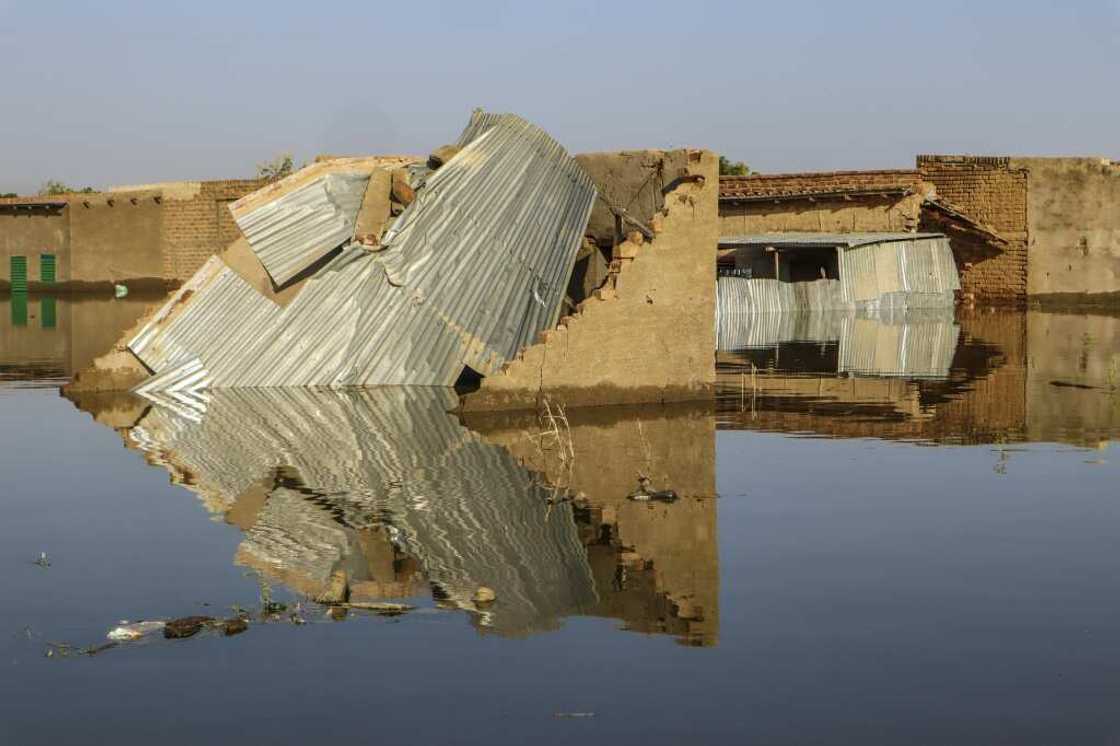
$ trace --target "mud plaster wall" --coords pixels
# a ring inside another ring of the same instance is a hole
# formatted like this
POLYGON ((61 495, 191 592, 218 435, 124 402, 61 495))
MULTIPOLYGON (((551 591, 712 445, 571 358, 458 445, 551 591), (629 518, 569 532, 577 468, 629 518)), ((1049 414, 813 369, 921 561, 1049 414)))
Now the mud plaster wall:
POLYGON ((722 236, 731 236, 778 232, 902 232, 916 230, 923 196, 915 194, 902 197, 860 197, 849 200, 838 199, 810 201, 806 199, 791 200, 738 202, 725 200, 720 203, 720 232, 722 236))
POLYGON ((70 261, 69 252, 69 224, 65 208, 23 210, 0 205, 0 285, 7 285, 10 281, 11 256, 23 256, 27 258, 28 280, 33 283, 40 279, 40 254, 52 254, 56 256, 56 278, 59 282, 68 278, 70 261))
POLYGON ((70 224, 70 279, 85 282, 120 282, 135 279, 160 277, 162 269, 161 235, 163 214, 162 207, 150 194, 134 198, 99 195, 91 195, 87 200, 71 200, 68 209, 70 224))
POLYGON ((1120 166, 1098 158, 1011 158, 1010 163, 1012 169, 1023 169, 1029 172, 1028 211, 1029 244, 1028 255, 1028 294, 1033 295, 1060 293, 1120 293, 1120 166))
MULTIPOLYGON (((664 208, 664 189, 689 170, 688 151, 636 150, 632 151, 579 154, 574 157, 596 184, 601 199, 596 199, 587 231, 599 245, 609 246, 615 238, 615 218, 604 200, 624 209, 633 217, 648 225, 654 214, 664 208)), ((632 230, 624 225, 624 231, 632 230)))
POLYGON ((651 241, 636 247, 628 243, 633 260, 622 259, 614 287, 602 289, 581 304, 579 313, 563 319, 557 328, 542 333, 542 342, 531 346, 496 375, 484 379, 480 391, 465 399, 464 408, 535 408, 541 393, 568 404, 597 404, 606 402, 680 400, 710 396, 715 384, 714 348, 715 267, 718 238, 718 166, 716 156, 708 151, 688 151, 688 170, 703 182, 682 182, 666 197, 662 231, 651 241))
POLYGON ((918 156, 917 165, 924 178, 936 185, 937 194, 972 218, 995 229, 1009 242, 1003 253, 973 263, 961 262, 959 266, 962 292, 986 300, 1019 304, 1026 298, 1028 273, 1027 252, 1028 225, 1027 220, 1027 170, 1011 166, 1009 158, 970 156, 918 156))

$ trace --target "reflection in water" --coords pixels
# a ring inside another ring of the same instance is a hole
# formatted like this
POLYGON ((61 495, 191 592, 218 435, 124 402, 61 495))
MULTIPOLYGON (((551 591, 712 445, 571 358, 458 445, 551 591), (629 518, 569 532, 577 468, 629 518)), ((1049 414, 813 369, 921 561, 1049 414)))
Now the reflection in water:
POLYGON ((1010 441, 1060 441, 1095 447, 1115 438, 1120 429, 1120 318, 1057 314, 1004 312, 959 314, 955 322, 922 314, 918 318, 816 320, 813 327, 794 317, 773 325, 784 329, 768 347, 722 350, 717 354, 720 428, 757 429, 842 437, 873 437, 947 443, 1000 443, 1010 441))
POLYGON ((942 309, 902 309, 769 313, 735 317, 735 323, 721 322, 718 337, 718 351, 726 354, 739 353, 742 360, 766 369, 842 373, 913 378, 944 378, 948 376, 959 333, 952 308, 942 309))
POLYGON ((556 628, 567 615, 597 615, 621 618, 630 629, 670 633, 691 644, 715 644, 718 631, 718 570, 714 492, 714 424, 710 415, 694 412, 597 412, 571 419, 571 434, 543 433, 535 417, 472 422, 478 431, 467 429, 448 410, 457 404, 453 392, 426 387, 337 391, 298 389, 221 390, 208 393, 207 402, 149 406, 132 397, 90 397, 77 402, 104 422, 119 427, 127 443, 170 471, 174 480, 197 492, 208 509, 245 532, 235 560, 303 594, 318 595, 340 569, 347 574, 353 601, 410 596, 428 587, 440 603, 469 611, 481 630, 516 636, 556 628), (639 471, 685 496, 674 505, 636 503, 626 499, 639 471), (471 599, 479 585, 496 590, 497 602, 477 609, 471 599))
POLYGON ((87 366, 95 357, 107 351, 157 297, 140 296, 117 299, 106 297, 62 296, 14 293, 0 297, 0 380, 60 380, 87 366))

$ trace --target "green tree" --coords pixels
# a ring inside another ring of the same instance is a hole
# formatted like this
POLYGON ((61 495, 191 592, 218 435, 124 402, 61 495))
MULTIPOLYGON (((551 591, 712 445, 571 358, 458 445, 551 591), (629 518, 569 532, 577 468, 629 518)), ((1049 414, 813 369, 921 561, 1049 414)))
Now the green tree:
POLYGON ((748 165, 744 162, 739 161, 737 162, 730 161, 726 156, 721 155, 719 158, 719 171, 720 175, 733 176, 746 176, 750 175, 751 171, 748 165))
POLYGON ((79 190, 73 188, 58 180, 50 179, 40 189, 38 193, 41 196, 52 196, 73 193, 82 193, 87 194, 96 193, 97 190, 88 186, 79 190))
POLYGON ((271 160, 257 164, 257 178, 266 179, 272 181, 284 178, 293 172, 293 157, 291 153, 282 153, 271 160))

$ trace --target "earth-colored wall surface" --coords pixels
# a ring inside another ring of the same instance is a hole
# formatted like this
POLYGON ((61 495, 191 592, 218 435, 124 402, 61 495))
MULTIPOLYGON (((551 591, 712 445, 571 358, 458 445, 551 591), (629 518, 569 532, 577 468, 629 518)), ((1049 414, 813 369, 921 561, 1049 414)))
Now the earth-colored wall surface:
POLYGON ((70 280, 93 283, 117 283, 140 279, 161 278, 163 266, 161 240, 163 209, 151 193, 130 196, 90 195, 85 199, 71 201, 67 210, 69 214, 71 243, 70 280))
POLYGON ((633 217, 648 225, 654 214, 664 208, 664 191, 677 179, 688 171, 687 150, 635 150, 633 151, 588 153, 573 156, 596 184, 601 199, 597 199, 592 212, 587 231, 601 245, 610 245, 615 238, 615 217, 605 202, 626 210, 633 217))
POLYGON ((33 283, 39 281, 39 255, 44 254, 56 255, 57 281, 68 280, 69 264, 69 224, 65 212, 66 208, 23 210, 7 207, 0 203, 0 287, 6 287, 10 281, 11 256, 23 256, 27 258, 28 280, 33 283))
POLYGON ((1087 293, 1120 293, 1120 165, 1098 158, 1011 158, 1011 167, 1029 171, 1028 208, 1028 294, 1033 295, 1087 293))
POLYGON ((914 230, 918 222, 923 195, 908 195, 900 197, 862 197, 858 200, 827 199, 769 202, 725 203, 720 207, 720 234, 725 237, 778 232, 819 232, 842 233, 865 232, 904 232, 914 230))

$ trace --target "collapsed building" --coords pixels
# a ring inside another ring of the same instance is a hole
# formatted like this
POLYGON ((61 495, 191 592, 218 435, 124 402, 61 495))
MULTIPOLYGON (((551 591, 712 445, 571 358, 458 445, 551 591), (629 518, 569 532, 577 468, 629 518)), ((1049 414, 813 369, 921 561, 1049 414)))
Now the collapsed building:
POLYGON ((229 209, 243 236, 211 259, 108 353, 76 377, 71 390, 134 388, 147 395, 190 399, 210 389, 278 386, 453 385, 464 375, 485 377, 474 402, 486 407, 533 407, 542 393, 562 394, 568 403, 590 403, 624 389, 641 402, 709 396, 713 383, 717 173, 715 156, 704 151, 644 151, 571 157, 545 131, 515 116, 475 112, 458 141, 427 158, 348 158, 324 160, 234 202, 229 209), (650 351, 647 339, 686 330, 688 342, 650 351))

